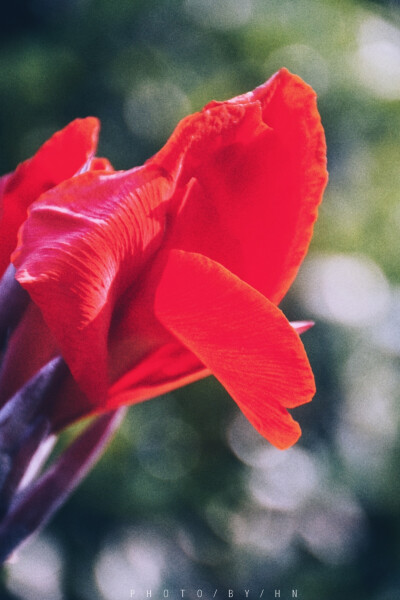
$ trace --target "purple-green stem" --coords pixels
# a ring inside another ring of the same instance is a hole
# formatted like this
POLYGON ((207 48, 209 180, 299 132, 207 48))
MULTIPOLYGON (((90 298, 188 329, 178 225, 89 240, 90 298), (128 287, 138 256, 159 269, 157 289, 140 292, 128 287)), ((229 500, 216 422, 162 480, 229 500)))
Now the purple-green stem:
POLYGON ((3 520, 0 524, 0 562, 7 560, 16 548, 33 534, 43 527, 79 484, 100 457, 110 439, 122 421, 125 412, 125 408, 97 417, 77 439, 67 448, 56 462, 38 479, 26 488, 17 494, 3 520))

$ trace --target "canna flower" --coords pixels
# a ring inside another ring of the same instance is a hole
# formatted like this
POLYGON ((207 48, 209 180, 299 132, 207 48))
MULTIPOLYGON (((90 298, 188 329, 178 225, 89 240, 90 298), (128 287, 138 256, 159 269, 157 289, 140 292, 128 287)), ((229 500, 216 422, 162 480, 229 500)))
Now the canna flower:
POLYGON ((104 159, 94 159, 98 122, 92 118, 76 121, 55 136, 31 159, 0 181, 0 259, 3 271, 11 260, 15 269, 15 278, 26 292, 27 306, 11 336, 4 355, 0 381, 0 400, 4 403, 49 361, 61 354, 69 369, 46 409, 54 431, 82 417, 114 410, 121 406, 139 402, 214 373, 256 429, 278 448, 287 448, 299 438, 300 427, 287 410, 311 400, 315 390, 313 375, 300 338, 277 306, 289 288, 306 253, 327 178, 325 140, 313 90, 300 79, 283 69, 256 90, 225 102, 211 102, 203 110, 182 120, 163 148, 142 166, 116 173, 104 159))

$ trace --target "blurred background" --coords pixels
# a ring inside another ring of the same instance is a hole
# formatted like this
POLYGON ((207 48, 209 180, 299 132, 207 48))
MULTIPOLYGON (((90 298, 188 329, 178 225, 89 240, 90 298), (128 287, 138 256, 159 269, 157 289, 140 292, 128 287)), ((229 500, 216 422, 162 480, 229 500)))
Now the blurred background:
POLYGON ((136 600, 144 599, 147 588, 157 600, 167 588, 173 600, 186 588, 185 598, 196 598, 199 588, 207 600, 218 590, 216 600, 228 598, 228 589, 234 590, 234 598, 259 598, 262 589, 267 600, 280 588, 282 600, 292 597, 292 588, 303 600, 394 600, 400 597, 400 239, 400 7, 398 3, 343 0, 15 0, 2 7, 0 23, 0 172, 5 173, 33 153, 46 138, 77 116, 97 115, 103 122, 99 154, 108 156, 118 170, 138 165, 161 147, 179 119, 213 99, 222 100, 256 87, 283 65, 304 78, 318 92, 319 106, 327 136, 330 179, 309 255, 282 306, 289 319, 315 319, 316 327, 302 336, 316 376, 318 392, 312 404, 293 411, 303 428, 302 440, 286 453, 275 450, 254 431, 219 384, 212 378, 131 408, 126 421, 99 464, 41 535, 33 540, 1 574, 0 596, 6 600, 125 600, 136 590, 136 600))

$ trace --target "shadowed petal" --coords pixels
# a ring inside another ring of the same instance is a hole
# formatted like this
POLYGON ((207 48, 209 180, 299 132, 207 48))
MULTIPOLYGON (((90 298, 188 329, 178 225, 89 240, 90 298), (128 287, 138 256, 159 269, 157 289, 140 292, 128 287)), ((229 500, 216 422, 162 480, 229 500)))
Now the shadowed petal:
POLYGON ((174 189, 174 183, 159 170, 149 165, 132 171, 109 174, 98 172, 88 172, 71 179, 42 195, 40 201, 33 204, 21 235, 20 244, 13 256, 17 271, 16 278, 39 307, 74 377, 84 392, 97 405, 104 404, 109 383, 108 368, 108 340, 110 323, 116 301, 135 280, 146 262, 158 248, 163 238, 169 197, 174 189))
POLYGON ((203 362, 222 383, 258 431, 279 448, 287 448, 297 440, 300 434, 300 428, 283 407, 293 407, 309 401, 315 391, 313 376, 301 341, 280 310, 260 294, 217 263, 201 255, 179 251, 171 251, 156 293, 155 302, 155 313, 162 323, 203 362))

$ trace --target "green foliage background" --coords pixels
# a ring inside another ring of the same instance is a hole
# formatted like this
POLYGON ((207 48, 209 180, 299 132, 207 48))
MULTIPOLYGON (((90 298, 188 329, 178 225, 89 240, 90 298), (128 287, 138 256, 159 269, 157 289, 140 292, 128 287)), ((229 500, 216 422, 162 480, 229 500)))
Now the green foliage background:
POLYGON ((161 598, 164 588, 176 599, 184 587, 189 599, 201 588, 207 600, 218 588, 218 598, 227 598, 229 588, 241 599, 248 588, 252 597, 272 598, 276 588, 288 599, 293 588, 303 600, 393 600, 400 597, 399 493, 400 443, 399 298, 400 270, 400 9, 398 3, 339 0, 19 0, 2 9, 0 31, 0 172, 8 172, 29 155, 52 133, 77 116, 97 115, 102 123, 99 155, 106 155, 119 170, 140 164, 163 144, 179 119, 213 99, 224 99, 256 87, 282 65, 300 75, 318 91, 320 112, 327 133, 330 180, 308 259, 282 307, 290 319, 313 318, 318 324, 303 337, 316 376, 318 392, 312 404, 295 411, 304 431, 302 439, 295 451, 278 456, 238 418, 238 410, 219 384, 211 379, 134 407, 100 463, 40 537, 21 551, 20 559, 3 570, 1 598, 88 600, 129 598, 132 589, 140 600, 151 587, 153 598, 161 598))

